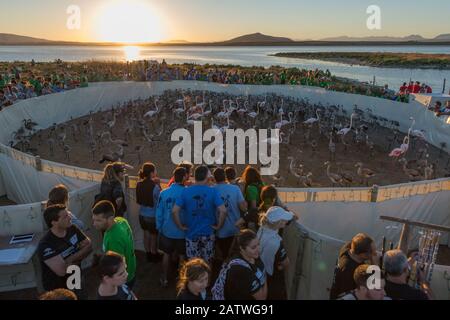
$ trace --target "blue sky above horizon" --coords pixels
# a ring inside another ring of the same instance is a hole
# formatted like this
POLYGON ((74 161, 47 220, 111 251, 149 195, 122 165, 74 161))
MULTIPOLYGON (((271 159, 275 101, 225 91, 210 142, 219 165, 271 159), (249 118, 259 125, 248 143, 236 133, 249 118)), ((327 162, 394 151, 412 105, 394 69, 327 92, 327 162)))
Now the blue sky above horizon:
POLYGON ((429 38, 445 33, 450 33, 450 0, 434 0, 430 2, 415 0, 346 0, 342 1, 330 0, 307 1, 303 0, 228 0, 224 1, 202 0, 108 0, 22 0, 8 1, 2 0, 0 4, 0 32, 24 35, 54 40, 77 41, 106 41, 114 39, 99 32, 100 27, 108 29, 110 37, 121 30, 126 34, 133 34, 137 28, 147 29, 148 33, 142 33, 141 37, 148 36, 150 41, 156 39, 160 40, 181 39, 191 41, 216 41, 225 40, 244 34, 258 32, 271 35, 288 37, 296 40, 325 38, 345 35, 350 36, 404 36, 416 33, 429 38), (144 3, 149 13, 133 15, 133 10, 127 17, 110 10, 108 16, 104 13, 118 3, 135 3, 135 9, 144 3), (378 5, 381 9, 381 30, 367 30, 366 25, 367 15, 366 10, 369 5, 378 5), (65 11, 69 5, 78 5, 81 11, 81 28, 77 30, 69 30, 66 26, 68 15, 65 11))

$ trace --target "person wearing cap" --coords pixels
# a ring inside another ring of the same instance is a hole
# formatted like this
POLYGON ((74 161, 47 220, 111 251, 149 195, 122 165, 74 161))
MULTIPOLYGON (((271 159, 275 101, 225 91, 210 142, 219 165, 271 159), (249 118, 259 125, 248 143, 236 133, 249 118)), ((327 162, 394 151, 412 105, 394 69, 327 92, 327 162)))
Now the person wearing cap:
POLYGON ((287 211, 283 208, 278 206, 271 206, 265 214, 261 215, 260 222, 260 228, 257 234, 260 244, 260 255, 264 265, 268 278, 268 300, 282 300, 287 299, 284 278, 284 273, 289 265, 289 260, 280 235, 279 234, 279 230, 285 227, 287 223, 293 219, 294 215, 292 212, 287 211))

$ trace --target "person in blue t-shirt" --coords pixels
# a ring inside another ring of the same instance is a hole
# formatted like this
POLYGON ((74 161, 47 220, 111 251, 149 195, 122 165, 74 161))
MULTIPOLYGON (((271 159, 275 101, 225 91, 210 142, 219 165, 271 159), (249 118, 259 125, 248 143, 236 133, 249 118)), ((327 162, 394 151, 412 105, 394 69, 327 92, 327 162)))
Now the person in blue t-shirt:
MULTIPOLYGON (((185 231, 178 228, 173 219, 172 214, 172 210, 176 200, 181 194, 185 188, 184 184, 187 178, 186 174, 187 170, 183 167, 177 167, 173 173, 174 181, 169 187, 161 192, 159 198, 156 211, 156 227, 159 232, 159 241, 158 249, 163 252, 162 269, 162 274, 160 278, 160 283, 162 287, 167 287, 168 283, 167 277, 169 270, 169 264, 171 256, 178 255, 180 266, 184 260, 186 248, 185 241, 185 231)), ((183 213, 181 210, 180 215, 181 221, 184 221, 183 213)))
POLYGON ((218 245, 222 254, 222 258, 225 259, 228 255, 234 236, 240 231, 236 224, 241 216, 241 212, 247 212, 247 203, 239 187, 235 185, 230 184, 225 181, 226 179, 225 170, 221 168, 216 168, 213 174, 217 184, 214 187, 219 193, 224 203, 227 210, 227 215, 223 227, 216 232, 218 245))
POLYGON ((181 195, 177 200, 173 208, 173 217, 176 224, 180 229, 186 231, 186 254, 188 259, 196 257, 199 257, 211 264, 214 253, 215 240, 214 231, 220 229, 223 225, 226 215, 226 209, 223 201, 217 191, 207 185, 210 174, 209 169, 205 166, 200 166, 196 168, 194 175, 195 177, 195 184, 184 189, 181 195), (182 224, 180 220, 180 212, 183 208, 184 212, 185 224, 182 224), (216 214, 217 210, 219 214, 218 220, 216 214))

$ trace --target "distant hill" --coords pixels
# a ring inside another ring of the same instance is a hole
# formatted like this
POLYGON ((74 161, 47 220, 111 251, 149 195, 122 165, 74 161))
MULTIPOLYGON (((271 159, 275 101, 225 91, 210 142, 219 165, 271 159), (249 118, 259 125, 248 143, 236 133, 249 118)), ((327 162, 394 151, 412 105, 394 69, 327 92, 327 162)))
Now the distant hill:
POLYGON ((178 44, 177 43, 181 44, 190 43, 189 41, 183 40, 170 40, 162 43, 174 44, 178 44))
POLYGON ((377 36, 363 37, 354 37, 344 36, 336 37, 332 37, 321 39, 319 40, 322 41, 359 41, 390 42, 414 41, 422 41, 426 40, 426 39, 419 35, 409 35, 411 36, 401 37, 377 36))
POLYGON ((440 35, 439 35, 432 40, 441 41, 450 41, 450 34, 442 34, 440 35))
MULTIPOLYGON (((394 44, 403 45, 409 45, 410 41, 418 45, 440 44, 445 45, 450 45, 450 34, 442 34, 431 39, 423 37, 419 35, 412 35, 404 37, 372 36, 374 37, 354 37, 344 36, 314 40, 295 40, 285 37, 276 37, 262 34, 258 32, 237 37, 230 40, 224 41, 200 43, 201 42, 191 42, 184 40, 170 40, 166 42, 154 43, 142 43, 134 45, 155 46, 165 45, 170 46, 184 45, 189 46, 300 46, 304 45, 309 46, 322 46, 326 45, 345 46, 350 42, 354 45, 364 46, 369 42, 375 45, 390 45, 394 44)), ((55 41, 31 37, 4 33, 0 33, 0 45, 61 45, 84 46, 119 46, 127 44, 108 42, 85 42, 55 41)))
POLYGON ((280 43, 294 42, 293 40, 288 38, 282 37, 276 37, 262 34, 258 32, 258 33, 249 34, 237 37, 227 41, 223 41, 226 43, 270 43, 280 43))
POLYGON ((0 33, 0 44, 6 45, 11 44, 41 44, 39 43, 46 44, 53 42, 49 40, 25 36, 16 35, 14 34, 0 33))

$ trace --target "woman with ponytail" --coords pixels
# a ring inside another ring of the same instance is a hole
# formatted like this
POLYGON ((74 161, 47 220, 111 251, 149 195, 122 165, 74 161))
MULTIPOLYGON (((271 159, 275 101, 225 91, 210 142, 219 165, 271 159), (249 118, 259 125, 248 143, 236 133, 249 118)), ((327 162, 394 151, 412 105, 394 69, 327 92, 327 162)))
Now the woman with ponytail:
POLYGON ((136 202, 140 205, 139 218, 140 225, 144 233, 144 246, 146 253, 148 262, 157 262, 160 257, 157 250, 157 240, 158 232, 156 226, 156 210, 160 192, 162 191, 156 176, 156 168, 154 164, 150 162, 144 163, 139 172, 139 176, 140 180, 137 182, 136 189, 136 202))

